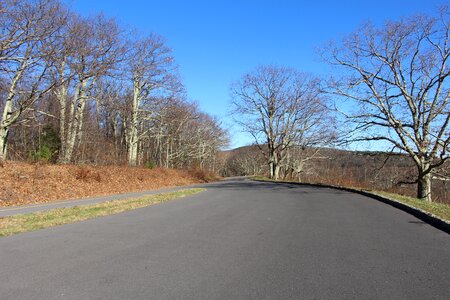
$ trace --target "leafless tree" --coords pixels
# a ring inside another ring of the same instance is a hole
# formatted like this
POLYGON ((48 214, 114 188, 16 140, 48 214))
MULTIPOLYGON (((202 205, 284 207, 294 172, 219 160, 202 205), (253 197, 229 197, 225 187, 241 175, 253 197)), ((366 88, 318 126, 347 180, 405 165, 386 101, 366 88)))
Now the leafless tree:
POLYGON ((128 55, 129 76, 132 84, 132 96, 130 114, 127 130, 128 160, 129 165, 134 166, 138 164, 138 151, 139 141, 149 132, 139 130, 143 122, 149 121, 149 118, 154 118, 157 99, 167 98, 181 90, 181 85, 176 75, 176 66, 170 48, 167 47, 162 37, 153 34, 143 39, 138 39, 131 44, 131 48, 128 55))
POLYGON ((60 128, 61 144, 60 161, 66 163, 71 161, 75 147, 82 142, 83 122, 86 104, 89 99, 96 99, 92 93, 95 85, 101 76, 105 76, 112 71, 120 58, 122 51, 120 35, 120 29, 115 21, 99 15, 88 19, 84 19, 77 16, 72 18, 68 28, 66 39, 64 53, 58 58, 57 63, 58 84, 59 90, 57 91, 60 107, 60 128), (73 87, 73 91, 72 100, 69 101, 68 89, 73 87), (68 109, 67 108, 67 101, 69 102, 68 109))
POLYGON ((312 146, 326 143, 332 136, 329 124, 329 119, 324 99, 319 92, 319 84, 318 80, 309 75, 292 69, 273 66, 261 66, 254 71, 243 76, 241 80, 233 84, 231 90, 233 111, 236 121, 249 133, 253 136, 255 141, 266 156, 271 178, 278 179, 281 168, 285 162, 288 153, 288 149, 294 146, 312 146), (263 151, 265 146, 269 151, 263 151))
POLYGON ((50 71, 51 77, 54 83, 53 92, 58 103, 59 109, 59 135, 61 143, 59 151, 59 162, 66 162, 67 130, 67 107, 71 94, 73 94, 73 88, 76 74, 73 61, 76 54, 77 41, 75 28, 77 23, 82 22, 77 15, 70 13, 68 15, 67 22, 59 29, 58 34, 59 38, 54 42, 60 50, 50 57, 47 58, 51 66, 50 71))
POLYGON ((48 65, 45 59, 53 54, 58 50, 51 46, 57 37, 55 33, 65 23, 65 15, 58 1, 50 0, 37 0, 33 1, 1 1, 0 25, 2 29, 0 35, 0 73, 4 95, 1 106, 3 110, 0 126, 0 160, 5 160, 7 152, 7 141, 9 132, 12 126, 20 121, 23 116, 33 108, 33 104, 50 90, 53 85, 48 79, 48 65))
POLYGON ((386 22, 383 27, 377 28, 368 23, 342 41, 341 45, 331 45, 324 53, 326 60, 337 67, 342 71, 346 70, 345 76, 330 81, 329 91, 339 97, 350 100, 352 104, 346 105, 358 109, 347 109, 341 105, 341 110, 353 125, 350 141, 386 141, 412 158, 418 169, 418 184, 417 197, 431 202, 431 174, 449 158, 450 128, 449 80, 450 70, 448 63, 450 55, 450 14, 447 8, 442 8, 437 18, 419 15, 397 21, 386 22))

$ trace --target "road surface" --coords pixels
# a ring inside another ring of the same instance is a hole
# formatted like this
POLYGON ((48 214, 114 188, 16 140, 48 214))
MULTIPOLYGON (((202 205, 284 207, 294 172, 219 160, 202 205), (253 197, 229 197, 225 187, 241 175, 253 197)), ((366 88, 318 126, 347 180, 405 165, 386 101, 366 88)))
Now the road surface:
POLYGON ((115 215, 8 237, 0 238, 0 299, 450 299, 450 236, 397 209, 364 196, 331 189, 238 180, 232 180, 209 185, 207 191, 198 195, 115 215))

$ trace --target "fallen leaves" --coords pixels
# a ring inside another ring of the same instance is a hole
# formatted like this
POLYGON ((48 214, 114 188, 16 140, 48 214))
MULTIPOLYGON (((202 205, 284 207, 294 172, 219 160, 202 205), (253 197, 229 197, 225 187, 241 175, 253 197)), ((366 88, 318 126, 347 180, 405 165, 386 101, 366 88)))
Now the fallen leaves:
POLYGON ((186 185, 202 182, 196 176, 187 171, 157 168, 153 169, 123 166, 90 166, 39 164, 33 164, 18 162, 6 162, 0 170, 0 206, 9 206, 56 201, 57 200, 83 198, 87 197, 156 189, 166 187, 186 185))

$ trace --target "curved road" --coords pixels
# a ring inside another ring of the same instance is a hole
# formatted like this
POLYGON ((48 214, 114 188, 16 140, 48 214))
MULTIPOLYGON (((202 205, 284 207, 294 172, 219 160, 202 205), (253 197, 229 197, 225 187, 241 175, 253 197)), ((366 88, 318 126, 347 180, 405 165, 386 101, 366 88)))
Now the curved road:
POLYGON ((450 236, 397 209, 363 196, 331 189, 238 180, 232 180, 209 185, 207 191, 195 196, 106 217, 13 236, 0 239, 0 299, 450 299, 450 236))

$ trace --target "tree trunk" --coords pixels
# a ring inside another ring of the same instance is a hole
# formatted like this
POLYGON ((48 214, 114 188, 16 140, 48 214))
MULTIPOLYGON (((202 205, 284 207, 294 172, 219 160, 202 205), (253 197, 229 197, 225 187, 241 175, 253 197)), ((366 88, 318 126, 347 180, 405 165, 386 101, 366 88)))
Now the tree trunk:
POLYGON ((131 166, 136 166, 138 159, 138 138, 139 140, 138 131, 138 111, 140 106, 140 102, 139 95, 140 94, 139 83, 137 80, 134 80, 132 110, 130 123, 130 127, 128 143, 128 164, 131 166))
POLYGON ((82 126, 83 122, 84 110, 86 102, 86 93, 85 89, 86 87, 86 83, 83 79, 83 81, 79 82, 77 86, 75 95, 70 107, 69 118, 69 122, 67 131, 67 135, 65 141, 64 149, 63 158, 60 162, 68 163, 72 160, 73 152, 75 147, 76 139, 81 137, 79 131, 82 126), (75 104, 76 106, 76 112, 75 109, 75 104))
POLYGON ((270 179, 277 180, 278 180, 279 176, 280 167, 277 162, 273 161, 272 160, 269 164, 270 174, 270 179))
POLYGON ((67 124, 68 122, 67 130, 65 130, 65 135, 64 142, 62 139, 61 141, 63 144, 61 148, 64 151, 61 154, 60 162, 63 163, 69 163, 71 158, 68 152, 69 147, 68 144, 71 139, 71 135, 73 134, 73 130, 75 119, 75 107, 77 99, 78 95, 79 97, 79 92, 80 86, 79 83, 76 88, 75 95, 73 99, 70 104, 68 115, 67 124))
POLYGON ((165 167, 168 168, 169 168, 169 162, 170 158, 169 155, 170 151, 169 153, 169 138, 166 143, 166 154, 165 167))
POLYGON ((59 156, 58 161, 64 163, 65 152, 66 142, 66 108, 67 94, 67 90, 64 86, 59 89, 61 90, 55 93, 55 94, 60 106, 59 127, 59 133, 60 143, 59 156))
POLYGON ((138 156, 138 146, 137 148, 138 143, 134 142, 130 142, 129 144, 128 155, 128 164, 131 166, 137 166, 138 156))
POLYGON ((4 160, 6 160, 7 150, 7 138, 9 130, 9 128, 7 127, 2 127, 4 126, 0 127, 0 163, 3 163, 4 160))
POLYGON ((429 202, 432 202, 431 193, 431 175, 430 173, 424 174, 420 172, 419 173, 419 177, 417 189, 417 197, 422 200, 429 202))
POLYGON ((21 67, 16 73, 12 80, 11 85, 9 89, 8 96, 4 104, 2 116, 2 120, 0 126, 0 163, 6 160, 7 150, 7 141, 10 127, 11 127, 19 115, 13 116, 13 100, 16 93, 16 88, 19 80, 22 76, 27 61, 23 62, 21 67))
POLYGON ((80 139, 81 137, 81 129, 83 125, 83 121, 84 111, 86 100, 84 94, 79 100, 75 114, 74 122, 72 125, 71 132, 69 132, 69 134, 70 138, 67 139, 66 152, 65 162, 67 163, 71 161, 73 157, 73 153, 76 145, 77 138, 80 139))
POLYGON ((273 178, 274 180, 278 180, 279 178, 280 166, 278 164, 274 163, 273 165, 274 169, 273 174, 274 177, 273 178))
POLYGON ((269 178, 272 179, 274 178, 274 173, 273 162, 271 162, 273 161, 269 162, 269 178))

